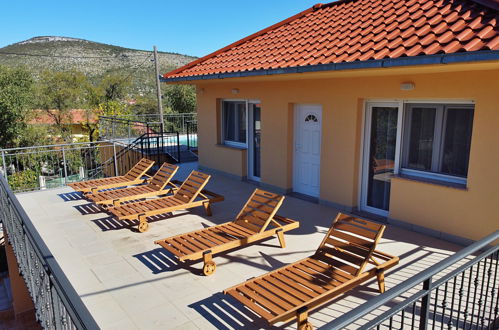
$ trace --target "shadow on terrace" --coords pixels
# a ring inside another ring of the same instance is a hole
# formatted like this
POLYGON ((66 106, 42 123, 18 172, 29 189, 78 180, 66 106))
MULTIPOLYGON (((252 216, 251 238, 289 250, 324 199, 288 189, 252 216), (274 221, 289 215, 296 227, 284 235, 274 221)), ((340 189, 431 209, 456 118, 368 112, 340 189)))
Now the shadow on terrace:
MULTIPOLYGON (((206 216, 202 207, 157 217, 151 222, 149 231, 142 233, 127 229, 137 227, 135 221, 119 221, 66 187, 17 195, 19 201, 76 291, 100 327, 141 328, 163 327, 170 328, 179 327, 233 329, 270 327, 255 314, 234 299, 221 293, 225 289, 312 254, 316 249, 338 211, 332 208, 287 196, 278 214, 300 221, 300 227, 285 234, 287 248, 281 249, 275 237, 214 256, 218 270, 211 276, 200 276, 201 262, 182 263, 171 253, 154 244, 155 240, 203 228, 232 220, 256 186, 214 174, 208 184, 207 189, 225 196, 225 202, 213 204, 213 217, 206 216)), ((386 272, 386 287, 390 289, 424 271, 458 251, 463 247, 389 224, 377 250, 400 257, 400 264, 386 272)), ((309 315, 309 319, 315 327, 322 326, 354 308, 379 295, 376 280, 372 280, 337 298, 309 315)), ((422 287, 417 285, 362 319, 352 321, 351 328, 357 328, 368 320, 392 308, 406 297, 418 292, 422 287)), ((429 313, 438 323, 449 323, 442 301, 435 301, 435 313, 429 313)), ((183 180, 198 163, 184 163, 175 178, 183 180)), ((462 290, 476 290, 476 284, 467 282, 468 273, 462 290)), ((295 321, 276 326, 295 328, 295 321)), ((459 298, 455 295, 447 299, 446 305, 459 298)), ((455 264, 453 269, 467 262, 467 258, 455 264)), ((494 279, 490 288, 498 287, 494 279)), ((436 276, 444 276, 450 269, 436 276)))

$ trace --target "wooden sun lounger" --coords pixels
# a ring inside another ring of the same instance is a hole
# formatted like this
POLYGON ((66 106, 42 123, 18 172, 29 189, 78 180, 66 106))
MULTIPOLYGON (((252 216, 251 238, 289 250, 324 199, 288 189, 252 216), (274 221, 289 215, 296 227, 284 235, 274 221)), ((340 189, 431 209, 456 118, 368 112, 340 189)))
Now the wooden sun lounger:
POLYGON ((124 187, 131 185, 139 184, 144 181, 142 178, 146 173, 153 165, 155 162, 145 158, 142 158, 139 162, 132 167, 125 175, 113 177, 70 183, 67 185, 76 190, 85 193, 95 193, 100 190, 113 188, 124 187))
POLYGON ((270 193, 256 188, 255 190, 239 213, 234 221, 211 227, 163 239, 154 242, 158 244, 175 255, 180 261, 204 259, 203 274, 210 275, 214 273, 216 265, 212 259, 212 255, 235 248, 247 245, 256 241, 262 240, 276 234, 279 240, 281 247, 285 248, 284 232, 299 227, 299 222, 276 215, 277 211, 283 202, 284 196, 270 193))
POLYGON ((385 292, 384 271, 398 264, 399 258, 374 250, 386 226, 340 213, 337 217, 314 255, 283 267, 225 290, 224 293, 230 295, 262 317, 270 324, 287 321, 297 318, 298 329, 312 329, 312 324, 308 320, 308 312, 328 302, 339 295, 351 289, 372 278, 377 277, 380 292, 385 292), (365 271, 367 264, 372 266, 365 271))
POLYGON ((207 214, 211 216, 211 204, 216 202, 223 201, 225 197, 203 189, 211 176, 197 171, 192 171, 188 178, 184 181, 180 187, 173 195, 144 201, 123 204, 119 206, 108 209, 118 220, 131 220, 138 219, 139 223, 138 228, 139 232, 145 232, 148 228, 147 217, 163 214, 170 213, 177 210, 187 209, 203 205, 207 214))
POLYGON ((165 162, 150 180, 145 184, 126 188, 103 191, 87 195, 87 198, 97 204, 105 206, 109 205, 118 206, 123 202, 127 201, 159 196, 161 195, 165 195, 173 191, 179 189, 171 180, 177 171, 179 167, 165 162), (171 188, 165 190, 166 186, 170 186, 171 188))

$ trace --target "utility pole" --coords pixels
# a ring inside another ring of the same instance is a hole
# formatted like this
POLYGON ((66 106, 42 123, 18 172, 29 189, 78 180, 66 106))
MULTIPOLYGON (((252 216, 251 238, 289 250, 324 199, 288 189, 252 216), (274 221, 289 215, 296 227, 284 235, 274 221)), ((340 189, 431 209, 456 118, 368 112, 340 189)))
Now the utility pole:
POLYGON ((157 93, 158 107, 160 118, 161 132, 163 132, 164 128, 163 110, 162 105, 161 90, 160 85, 159 72, 159 68, 157 52, 157 47, 153 45, 154 53, 155 71, 156 81, 157 93))

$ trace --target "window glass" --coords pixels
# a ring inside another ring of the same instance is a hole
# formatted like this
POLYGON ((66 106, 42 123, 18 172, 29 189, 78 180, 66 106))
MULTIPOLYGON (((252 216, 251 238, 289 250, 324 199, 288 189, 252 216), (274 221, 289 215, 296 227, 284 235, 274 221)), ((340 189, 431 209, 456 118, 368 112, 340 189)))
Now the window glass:
POLYGON ((222 120, 223 124, 223 136, 224 142, 246 143, 246 106, 245 102, 237 101, 224 101, 222 110, 223 116, 222 120))
POLYGON ((473 118, 473 110, 464 108, 454 108, 450 107, 446 109, 445 118, 445 133, 441 166, 441 172, 450 175, 466 177, 468 169, 469 156, 471 141, 471 134, 473 118))
POLYGON ((468 169, 474 111, 472 106, 458 105, 414 105, 408 104, 407 108, 406 121, 404 128, 404 140, 402 146, 402 169, 423 171, 428 173, 416 174, 438 179, 462 182, 460 178, 466 178, 468 169), (443 178, 441 174, 456 178, 443 178))
POLYGON ((409 147, 407 159, 407 167, 412 169, 421 170, 431 170, 433 150, 434 133, 436 109, 434 108, 415 107, 410 109, 409 117, 410 119, 409 147))

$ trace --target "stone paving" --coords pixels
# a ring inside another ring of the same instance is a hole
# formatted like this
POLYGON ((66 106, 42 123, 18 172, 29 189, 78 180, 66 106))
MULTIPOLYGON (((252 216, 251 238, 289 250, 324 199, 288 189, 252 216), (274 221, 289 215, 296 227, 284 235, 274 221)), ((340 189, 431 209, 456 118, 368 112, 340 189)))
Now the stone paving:
MULTIPOLYGON (((17 197, 76 290, 102 329, 215 329, 270 328, 254 314, 231 298, 222 294, 222 290, 248 279, 309 255, 316 249, 337 213, 333 208, 287 196, 278 214, 300 221, 300 228, 286 234, 287 248, 281 249, 276 238, 216 256, 217 269, 214 275, 207 277, 200 275, 202 262, 180 265, 172 255, 153 243, 154 240, 232 220, 254 189, 255 185, 214 174, 206 188, 225 196, 225 201, 213 205, 213 216, 207 217, 202 208, 176 212, 170 217, 150 223, 149 231, 141 233, 123 223, 115 220, 76 193, 70 187, 20 194, 17 197)), ((377 249, 401 257, 401 263, 386 274, 386 284, 388 289, 459 250, 460 246, 389 225, 377 249)), ((366 285, 352 291, 349 295, 340 297, 310 315, 310 321, 318 327, 376 295, 377 284, 374 279, 366 285)), ((175 178, 183 180, 197 163, 182 164, 175 178)), ((276 325, 280 328, 295 328, 295 322, 276 325)))

